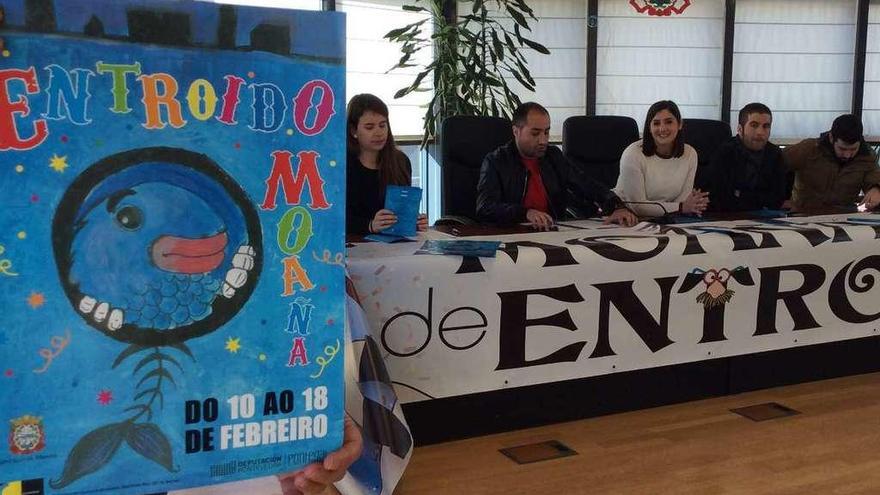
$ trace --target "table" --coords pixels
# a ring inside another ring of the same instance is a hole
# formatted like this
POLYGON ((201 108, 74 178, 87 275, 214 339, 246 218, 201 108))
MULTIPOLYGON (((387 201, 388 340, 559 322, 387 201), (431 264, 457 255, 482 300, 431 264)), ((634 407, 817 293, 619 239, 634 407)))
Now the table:
MULTIPOLYGON (((588 379, 666 369, 712 367, 726 359, 877 336, 877 273, 880 269, 880 215, 859 212, 795 218, 721 221, 678 225, 640 224, 632 229, 605 225, 593 220, 568 223, 556 232, 478 236, 470 238, 505 242, 496 258, 414 255, 421 242, 386 245, 363 243, 348 249, 348 267, 401 400, 410 404, 441 404, 452 399, 507 390, 526 401, 536 386, 588 379)), ((452 239, 451 235, 434 230, 422 235, 422 239, 452 239)), ((716 371, 729 375, 730 367, 716 371)))

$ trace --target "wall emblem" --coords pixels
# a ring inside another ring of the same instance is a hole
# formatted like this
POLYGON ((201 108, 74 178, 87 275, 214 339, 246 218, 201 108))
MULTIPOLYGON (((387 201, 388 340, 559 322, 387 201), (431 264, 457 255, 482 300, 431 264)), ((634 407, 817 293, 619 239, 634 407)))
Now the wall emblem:
POLYGON ((682 14, 684 10, 691 5, 691 0, 630 0, 630 5, 639 13, 654 16, 666 16, 682 14))

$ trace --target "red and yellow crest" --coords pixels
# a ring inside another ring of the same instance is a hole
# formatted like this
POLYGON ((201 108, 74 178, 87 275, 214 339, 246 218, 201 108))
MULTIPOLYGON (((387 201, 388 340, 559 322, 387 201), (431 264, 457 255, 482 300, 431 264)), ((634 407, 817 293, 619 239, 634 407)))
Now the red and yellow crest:
POLYGON ((683 11, 691 5, 691 0, 630 0, 630 5, 639 13, 654 16, 669 16, 673 14, 678 15, 683 13, 683 11))
POLYGON ((10 451, 14 454, 19 455, 23 455, 35 453, 41 451, 45 446, 45 439, 42 418, 26 415, 10 421, 11 424, 8 438, 10 451))

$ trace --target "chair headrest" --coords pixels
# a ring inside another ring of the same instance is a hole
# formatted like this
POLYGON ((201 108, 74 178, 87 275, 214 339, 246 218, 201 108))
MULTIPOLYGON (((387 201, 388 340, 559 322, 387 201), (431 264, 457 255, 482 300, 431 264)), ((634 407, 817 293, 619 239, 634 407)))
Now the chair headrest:
POLYGON ((707 162, 712 156, 719 145, 731 138, 732 134, 731 128, 729 124, 718 120, 704 119, 693 119, 685 118, 683 121, 683 135, 685 143, 689 144, 697 151, 699 162, 707 162))
POLYGON ((634 119, 624 116, 576 116, 567 118, 563 125, 563 146, 566 156, 576 160, 588 162, 611 162, 618 161, 624 149, 630 144, 639 139, 638 125, 634 119))
POLYGON ((481 165, 485 155, 510 141, 513 137, 511 124, 509 120, 497 117, 479 116, 456 116, 447 118, 443 121, 441 133, 441 155, 445 164, 450 161, 459 166, 478 169, 481 165))

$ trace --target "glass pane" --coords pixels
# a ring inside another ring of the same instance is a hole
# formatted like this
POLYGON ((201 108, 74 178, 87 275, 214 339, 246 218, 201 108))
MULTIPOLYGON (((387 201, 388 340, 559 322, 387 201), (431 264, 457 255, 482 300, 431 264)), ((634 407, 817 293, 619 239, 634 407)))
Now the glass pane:
MULTIPOLYGON (((541 0, 528 2, 538 21, 528 20, 532 31, 523 33, 534 41, 542 44, 550 50, 550 55, 545 55, 528 48, 521 49, 528 63, 527 67, 536 83, 535 92, 528 90, 512 78, 506 78, 509 85, 522 101, 535 101, 546 107, 552 116, 551 140, 560 140, 564 120, 572 115, 585 115, 586 59, 586 0, 541 0)), ((458 8, 459 15, 469 14, 472 4, 468 2, 461 2, 458 8)), ((495 16, 502 18, 512 29, 513 22, 506 12, 496 12, 495 16)))
MULTIPOLYGON (((359 93, 371 93, 382 99, 389 107, 389 117, 395 137, 402 138, 407 136, 420 138, 423 133, 423 120, 425 106, 432 96, 430 92, 415 93, 396 100, 394 94, 411 83, 419 71, 419 67, 396 70, 386 74, 401 58, 400 45, 382 39, 387 32, 425 18, 425 14, 402 11, 403 4, 412 4, 412 0, 337 0, 337 10, 347 13, 347 75, 346 86, 347 100, 359 93)), ((420 51, 412 62, 422 67, 430 63, 433 53, 429 47, 420 51)), ((429 22, 425 28, 430 36, 431 26, 429 22)))
MULTIPOLYGON (((678 13, 670 10, 669 15, 651 15, 648 9, 640 13, 632 2, 613 0, 599 0, 597 53, 596 114, 630 116, 641 124, 650 105, 659 100, 670 99, 677 103, 684 118, 698 118, 719 119, 721 115, 721 80, 723 60, 724 0, 709 0, 693 2, 678 13)), ((680 7, 683 2, 671 2, 670 7, 680 7)))
POLYGON ((872 0, 869 7, 869 23, 868 30, 863 110, 863 119, 866 137, 875 141, 880 141, 880 1, 872 0))
POLYGON ((768 105, 773 111, 773 137, 777 139, 797 139, 815 136, 829 129, 834 117, 851 111, 856 12, 856 0, 839 0, 832 2, 820 0, 741 0, 736 3, 736 34, 734 43, 731 120, 735 122, 738 109, 751 101, 759 101, 768 105))
POLYGON ((218 3, 266 7, 308 10, 322 10, 322 0, 210 0, 218 3))

